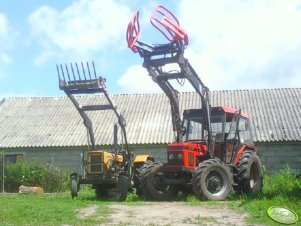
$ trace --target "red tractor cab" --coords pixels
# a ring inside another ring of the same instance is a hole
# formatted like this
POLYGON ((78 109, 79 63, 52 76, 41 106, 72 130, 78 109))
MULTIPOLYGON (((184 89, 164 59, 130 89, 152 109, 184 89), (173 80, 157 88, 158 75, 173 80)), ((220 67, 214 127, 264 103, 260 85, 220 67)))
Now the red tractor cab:
MULTIPOLYGON (((238 161, 235 161, 235 157, 240 157, 239 149, 250 149, 256 151, 252 138, 249 123, 249 119, 246 113, 244 113, 230 107, 211 107, 211 134, 213 142, 213 155, 228 164, 232 163, 236 166, 238 161)), ((189 110, 184 110, 183 117, 183 127, 185 128, 184 141, 184 146, 188 148, 188 146, 191 147, 187 150, 194 150, 198 149, 199 154, 195 156, 197 160, 192 164, 184 165, 184 167, 195 167, 204 160, 209 157, 206 146, 208 136, 207 132, 208 130, 205 126, 204 114, 202 109, 191 109, 189 110)), ((174 144, 170 144, 168 151, 171 151, 174 144)), ((168 156, 168 162, 172 156, 168 156)))

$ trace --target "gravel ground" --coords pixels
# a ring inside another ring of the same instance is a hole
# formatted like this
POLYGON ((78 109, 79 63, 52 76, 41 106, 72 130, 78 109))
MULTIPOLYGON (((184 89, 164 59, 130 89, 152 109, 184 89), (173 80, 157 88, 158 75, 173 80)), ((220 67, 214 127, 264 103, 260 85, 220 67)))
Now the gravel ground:
MULTIPOLYGON (((106 217, 107 221, 105 225, 114 225, 119 226, 123 225, 131 226, 135 226, 139 225, 144 226, 186 226, 209 225, 207 226, 224 225, 240 226, 251 225, 246 223, 247 213, 243 214, 225 207, 223 204, 208 207, 193 205, 189 205, 184 202, 147 202, 142 205, 131 205, 115 203, 107 206, 114 212, 106 217)), ((100 207, 95 205, 79 210, 79 217, 83 218, 95 215, 100 207)))

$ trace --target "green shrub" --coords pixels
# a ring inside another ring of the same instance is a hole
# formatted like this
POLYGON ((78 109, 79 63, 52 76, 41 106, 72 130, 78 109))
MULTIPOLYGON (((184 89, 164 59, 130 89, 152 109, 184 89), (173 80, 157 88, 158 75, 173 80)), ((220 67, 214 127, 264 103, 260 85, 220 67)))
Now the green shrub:
POLYGON ((271 198, 278 195, 289 197, 301 198, 301 178, 295 175, 289 167, 285 167, 284 169, 280 170, 280 172, 276 174, 268 175, 267 173, 264 177, 264 180, 263 195, 267 197, 267 198, 271 198))
POLYGON ((29 186, 39 186, 43 188, 45 192, 54 192, 65 191, 68 187, 69 180, 67 172, 62 172, 52 165, 46 165, 42 163, 38 162, 26 161, 22 161, 14 164, 10 164, 5 167, 5 192, 18 192, 20 185, 29 186))
POLYGON ((301 177, 294 174, 289 167, 286 167, 281 170, 275 174, 272 174, 268 172, 264 172, 264 183, 263 190, 262 194, 258 197, 250 197, 246 195, 240 196, 241 200, 240 206, 241 206, 248 211, 250 215, 249 220, 250 225, 256 224, 269 225, 280 225, 274 222, 268 217, 267 213, 267 209, 273 206, 279 206, 288 208, 296 212, 300 217, 301 213, 301 177))

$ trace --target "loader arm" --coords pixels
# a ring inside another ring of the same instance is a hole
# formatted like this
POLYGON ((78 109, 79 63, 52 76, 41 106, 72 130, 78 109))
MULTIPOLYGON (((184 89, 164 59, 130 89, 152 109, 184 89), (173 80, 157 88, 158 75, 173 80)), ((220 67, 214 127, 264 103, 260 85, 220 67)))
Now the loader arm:
POLYGON ((201 80, 196 72, 184 56, 184 51, 188 44, 188 37, 176 18, 171 12, 162 6, 158 6, 153 13, 151 20, 151 24, 165 36, 169 42, 165 44, 150 45, 138 40, 140 34, 139 15, 139 11, 135 13, 133 18, 128 25, 127 38, 129 48, 133 50, 134 53, 138 52, 140 56, 144 59, 143 64, 152 78, 160 87, 169 99, 171 108, 173 130, 175 133, 175 142, 181 142, 183 139, 183 132, 185 128, 183 128, 180 113, 178 96, 178 92, 172 85, 170 81, 173 80, 180 80, 184 79, 189 81, 189 82, 201 98, 201 103, 202 109, 205 109, 205 127, 208 133, 207 142, 209 152, 212 156, 212 135, 210 116, 210 107, 209 90, 201 80), (177 71, 164 71, 163 66, 177 64, 179 68, 177 71))
POLYGON ((109 110, 113 110, 118 120, 118 123, 122 129, 122 133, 124 140, 125 146, 125 150, 123 153, 123 162, 127 168, 126 170, 130 170, 128 166, 132 166, 132 158, 130 153, 129 148, 126 132, 126 122, 124 118, 117 108, 113 101, 110 97, 107 90, 105 83, 105 79, 99 75, 97 78, 94 63, 92 63, 93 68, 93 72, 91 72, 89 64, 87 62, 86 67, 83 63, 79 64, 75 63, 76 64, 64 65, 57 65, 57 69, 59 81, 59 88, 64 91, 74 105, 77 110, 83 119, 84 124, 88 131, 93 151, 96 150, 95 140, 92 123, 90 119, 86 113, 86 111, 109 110), (77 100, 74 95, 77 94, 94 94, 99 93, 104 94, 108 104, 94 105, 89 105, 81 106, 77 100))

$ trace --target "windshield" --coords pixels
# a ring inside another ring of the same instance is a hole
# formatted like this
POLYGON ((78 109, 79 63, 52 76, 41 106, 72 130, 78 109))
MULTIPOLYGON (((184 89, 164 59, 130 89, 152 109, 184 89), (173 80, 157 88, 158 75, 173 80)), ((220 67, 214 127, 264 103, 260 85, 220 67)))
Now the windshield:
MULTIPOLYGON (((185 140, 205 140, 208 134, 207 128, 204 128, 204 117, 201 115, 188 115, 184 120, 184 124, 186 128, 185 140)), ((223 119, 222 115, 212 115, 211 118, 212 135, 214 136, 218 133, 222 133, 223 131, 223 119)))

